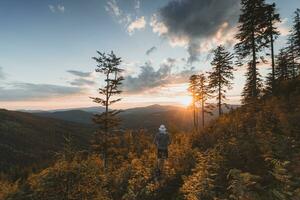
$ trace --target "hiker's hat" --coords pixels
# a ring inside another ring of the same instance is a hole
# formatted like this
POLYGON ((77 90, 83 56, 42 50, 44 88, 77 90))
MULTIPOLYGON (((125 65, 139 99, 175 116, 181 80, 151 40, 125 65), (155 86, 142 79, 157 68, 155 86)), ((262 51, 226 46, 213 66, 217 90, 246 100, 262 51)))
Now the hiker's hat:
POLYGON ((159 131, 164 132, 167 130, 165 126, 165 125, 162 124, 161 126, 160 124, 159 131))

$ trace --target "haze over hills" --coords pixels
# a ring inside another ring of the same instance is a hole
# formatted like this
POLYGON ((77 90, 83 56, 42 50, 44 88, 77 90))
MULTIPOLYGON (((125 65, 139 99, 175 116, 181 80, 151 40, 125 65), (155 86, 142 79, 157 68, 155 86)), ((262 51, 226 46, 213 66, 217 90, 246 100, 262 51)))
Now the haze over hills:
POLYGON ((0 109, 0 173, 5 172, 9 173, 12 171, 17 171, 21 174, 25 171, 27 167, 32 167, 32 165, 38 167, 40 162, 41 163, 45 164, 50 162, 55 153, 61 151, 64 147, 65 137, 71 137, 74 144, 78 149, 83 149, 87 148, 91 136, 93 132, 93 128, 90 125, 80 124, 49 118, 41 117, 28 113, 0 109))
MULTIPOLYGON (((166 106, 156 104, 150 106, 144 107, 140 107, 127 109, 120 113, 120 116, 122 120, 122 128, 127 129, 142 129, 155 130, 161 124, 174 127, 176 124, 176 128, 184 130, 190 130, 192 127, 192 110, 187 108, 176 106, 166 106)), ((58 110, 52 111, 35 112, 34 114, 38 116, 52 118, 74 122, 88 124, 93 124, 92 117, 93 119, 93 114, 97 111, 102 110, 104 108, 92 107, 86 108, 76 108, 72 110, 58 110)), ((207 122, 214 118, 218 116, 216 110, 213 110, 213 116, 207 115, 206 118, 207 122)), ((229 105, 229 109, 224 107, 224 112, 228 112, 230 109, 234 109, 240 106, 237 105, 229 105)))
POLYGON ((93 113, 100 113, 106 110, 104 109, 106 108, 102 107, 97 106, 99 107, 93 106, 95 107, 85 107, 75 108, 59 109, 43 110, 33 110, 21 109, 16 111, 31 113, 35 113, 52 112, 61 112, 66 111, 79 110, 88 112, 93 113))
MULTIPOLYGON (((24 112, 16 111, 0 110, 0 159, 1 163, 0 168, 0 172, 6 172, 12 166, 22 173, 26 173, 19 167, 22 166, 25 171, 27 166, 29 167, 33 165, 40 166, 36 163, 40 162, 45 164, 50 162, 55 152, 61 151, 64 146, 65 137, 71 137, 76 147, 83 148, 87 147, 94 131, 94 126, 92 120, 93 115, 102 108, 93 107, 81 108, 73 110, 69 110, 41 111, 43 112, 31 111, 24 112)), ((174 106, 151 105, 146 107, 131 108, 123 111, 120 115, 122 119, 122 123, 121 128, 134 130, 145 129, 152 133, 156 131, 160 124, 165 124, 171 132, 173 129, 182 130, 190 130, 192 127, 192 111, 186 108, 174 106)), ((207 116, 207 122, 218 115, 213 116, 207 116)), ((238 106, 231 106, 232 109, 238 106)))

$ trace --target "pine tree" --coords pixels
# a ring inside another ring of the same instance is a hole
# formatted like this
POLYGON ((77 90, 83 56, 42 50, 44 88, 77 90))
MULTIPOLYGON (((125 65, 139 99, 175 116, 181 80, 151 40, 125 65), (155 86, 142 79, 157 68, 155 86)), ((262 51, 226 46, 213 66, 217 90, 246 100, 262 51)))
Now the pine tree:
POLYGON ((277 58, 276 66, 275 67, 275 77, 278 82, 282 82, 280 81, 291 79, 293 76, 293 67, 289 60, 288 53, 284 50, 286 49, 281 49, 279 53, 276 58, 277 58))
POLYGON ((280 16, 276 11, 276 4, 274 3, 270 5, 267 5, 266 8, 266 14, 264 14, 268 17, 266 23, 267 23, 266 26, 267 27, 265 31, 266 39, 267 44, 270 44, 271 55, 272 69, 272 90, 274 86, 275 76, 275 61, 274 46, 274 42, 278 37, 280 34, 276 26, 276 23, 280 22, 280 16))
POLYGON ((293 25, 291 33, 291 39, 293 40, 294 48, 294 49, 296 53, 297 59, 300 59, 300 9, 297 9, 295 12, 294 20, 293 21, 293 25))
POLYGON ((295 12, 295 16, 293 22, 293 26, 290 34, 288 40, 288 51, 289 59, 291 62, 293 66, 293 78, 294 78, 299 75, 300 71, 300 9, 297 9, 295 12))
POLYGON ((190 78, 190 85, 188 91, 192 94, 193 100, 192 104, 193 108, 194 124, 194 130, 198 130, 199 125, 198 121, 199 119, 198 114, 198 110, 201 110, 202 127, 204 127, 205 121, 205 113, 212 114, 211 111, 213 107, 212 105, 207 103, 207 100, 211 98, 212 96, 208 86, 208 80, 204 73, 197 75, 192 75, 190 78))
POLYGON ((191 94, 192 98, 192 102, 193 116, 193 122, 194 130, 197 130, 198 124, 198 114, 196 106, 197 101, 198 89, 198 75, 192 75, 189 80, 189 86, 188 90, 191 94))
POLYGON ((299 67, 299 63, 297 63, 296 58, 297 58, 295 49, 295 45, 293 39, 289 36, 287 44, 288 46, 286 47, 286 51, 288 58, 289 62, 291 65, 293 73, 292 76, 293 74, 293 80, 296 77, 299 72, 300 68, 299 67))
POLYGON ((102 114, 95 114, 93 120, 99 127, 99 128, 95 135, 95 138, 92 145, 95 151, 100 152, 103 158, 104 162, 105 169, 107 166, 109 138, 111 136, 110 132, 115 131, 114 129, 118 127, 120 123, 120 119, 118 116, 121 110, 114 110, 110 109, 110 106, 115 103, 119 102, 122 99, 120 98, 113 99, 112 97, 121 93, 122 92, 119 88, 124 78, 119 74, 124 70, 118 67, 121 63, 121 58, 116 56, 113 52, 109 54, 102 53, 98 51, 97 52, 100 56, 92 58, 97 62, 97 67, 95 71, 104 75, 105 77, 105 86, 99 89, 98 93, 100 94, 100 97, 91 97, 95 103, 97 103, 106 108, 102 114))
POLYGON ((242 95, 243 95, 243 103, 246 104, 253 103, 259 97, 262 86, 260 75, 257 68, 258 61, 258 57, 260 52, 263 48, 267 47, 266 36, 266 28, 268 17, 266 17, 266 5, 264 0, 241 0, 241 14, 239 20, 239 25, 238 27, 239 31, 236 37, 240 42, 235 45, 235 50, 239 57, 240 61, 246 60, 248 66, 246 75, 247 79, 242 95))
POLYGON ((211 64, 213 66, 213 70, 209 74, 209 89, 210 89, 212 93, 217 93, 217 97, 219 114, 220 116, 222 113, 222 107, 223 103, 222 102, 227 99, 226 98, 225 94, 227 91, 227 89, 231 89, 232 85, 231 79, 232 81, 233 79, 233 71, 234 69, 232 65, 233 64, 232 60, 234 56, 230 53, 226 51, 224 46, 218 46, 214 51, 214 58, 211 64))
POLYGON ((284 48, 280 49, 278 54, 276 57, 275 67, 274 72, 274 82, 273 79, 273 75, 272 73, 268 74, 266 82, 266 90, 267 94, 274 93, 276 90, 276 86, 278 86, 281 82, 285 80, 292 79, 295 77, 295 70, 293 60, 291 60, 290 51, 290 49, 288 48, 284 48))

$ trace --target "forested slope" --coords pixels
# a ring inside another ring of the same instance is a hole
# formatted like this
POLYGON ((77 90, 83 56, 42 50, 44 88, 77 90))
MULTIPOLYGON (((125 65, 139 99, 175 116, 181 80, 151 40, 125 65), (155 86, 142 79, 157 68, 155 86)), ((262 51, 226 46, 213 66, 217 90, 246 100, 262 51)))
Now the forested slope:
POLYGON ((71 137, 78 148, 88 148, 88 143, 93 131, 91 127, 80 124, 72 123, 53 119, 37 117, 31 114, 4 110, 0 110, 0 172, 8 174, 15 177, 18 177, 26 171, 39 166, 45 166, 45 164, 49 162, 55 153, 63 149, 64 139, 66 137, 71 137))
POLYGON ((266 95, 255 105, 246 105, 218 119, 193 139, 193 147, 199 150, 196 167, 191 175, 186 178, 181 190, 185 196, 191 199, 212 199, 217 196, 220 199, 225 199, 230 197, 233 199, 300 199, 300 164, 299 160, 300 154, 300 83, 299 79, 287 81, 282 81, 276 88, 272 96, 266 95))
POLYGON ((104 170, 102 160, 95 154, 83 156, 70 148, 67 148, 55 164, 39 173, 33 174, 23 183, 10 183, 5 180, 1 181, 3 197, 7 199, 129 199, 143 200, 158 199, 162 200, 177 199, 251 199, 255 200, 266 199, 291 199, 296 200, 300 198, 300 141, 300 81, 298 77, 296 80, 283 81, 277 88, 272 96, 265 95, 254 105, 246 105, 220 117, 200 132, 196 133, 185 133, 173 130, 171 133, 172 141, 170 148, 170 157, 166 164, 162 180, 158 182, 155 179, 156 158, 151 136, 143 131, 136 134, 129 132, 121 135, 117 135, 110 141, 109 152, 110 158, 108 168, 104 170))

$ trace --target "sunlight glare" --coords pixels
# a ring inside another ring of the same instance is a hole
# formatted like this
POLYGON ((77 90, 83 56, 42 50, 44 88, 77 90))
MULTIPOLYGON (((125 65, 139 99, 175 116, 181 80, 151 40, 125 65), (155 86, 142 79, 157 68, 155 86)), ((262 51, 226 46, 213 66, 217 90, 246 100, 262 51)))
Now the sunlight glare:
POLYGON ((182 105, 187 107, 191 104, 192 100, 192 97, 190 96, 183 96, 181 97, 180 97, 179 101, 182 105))

